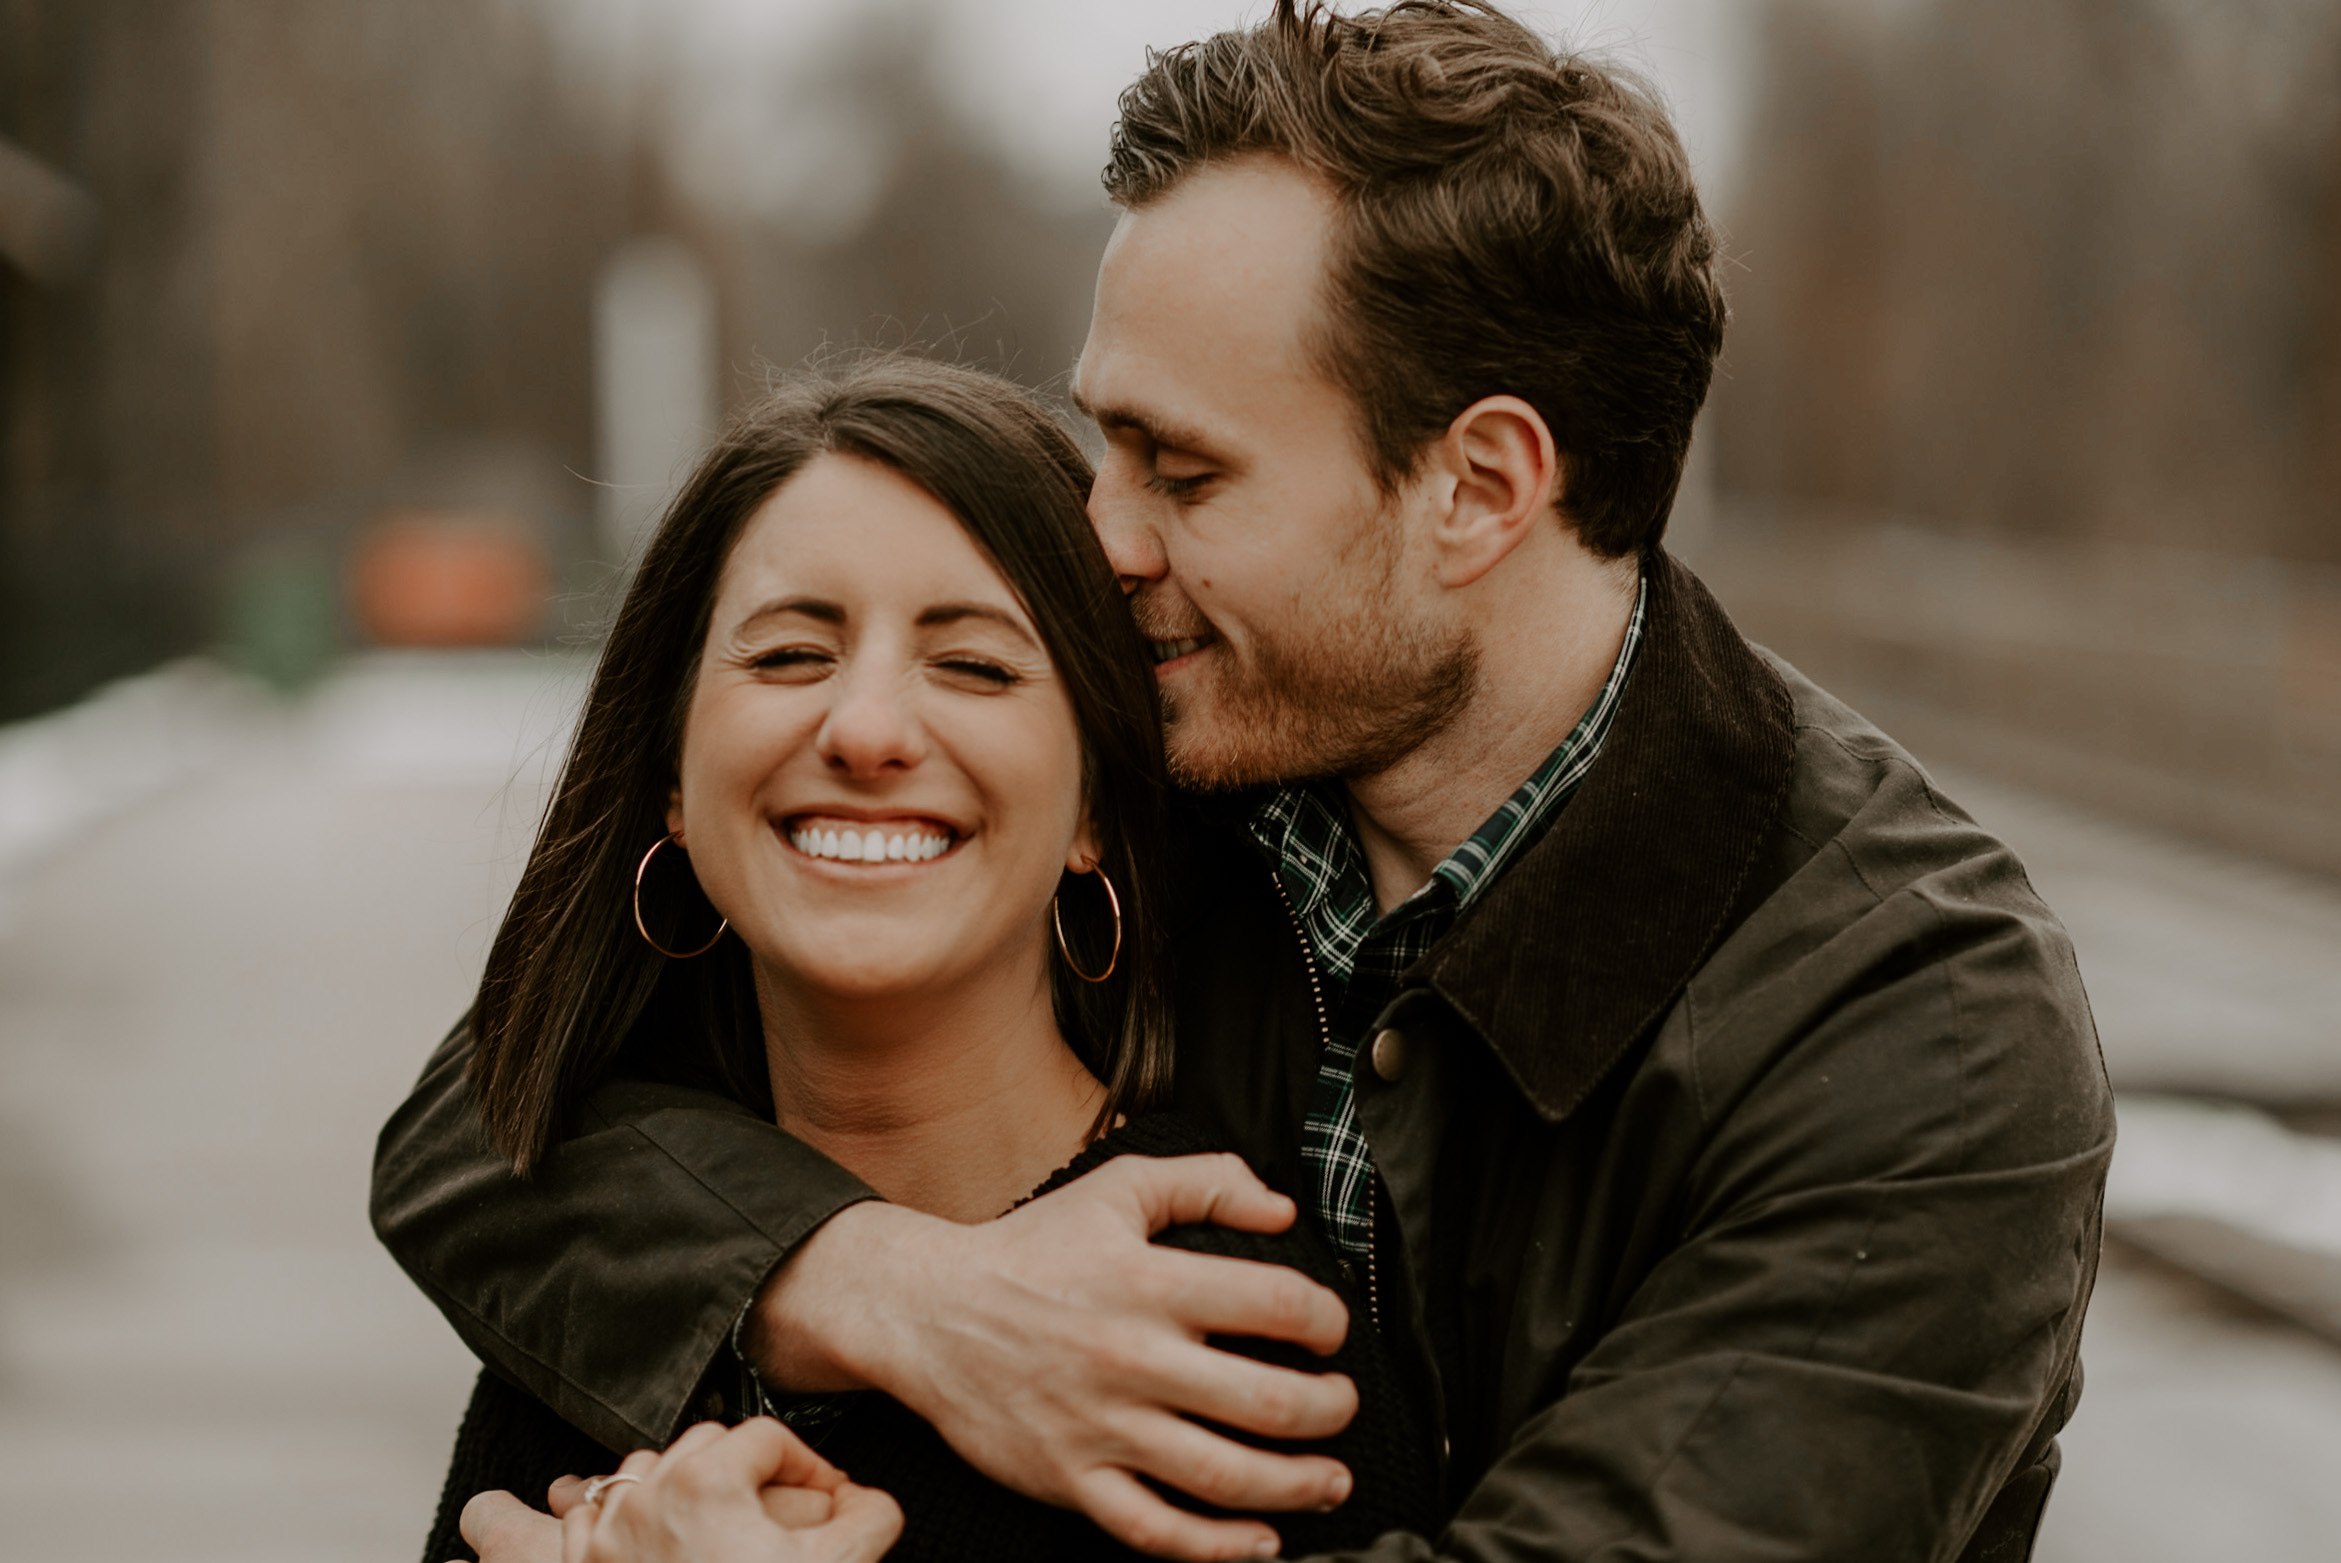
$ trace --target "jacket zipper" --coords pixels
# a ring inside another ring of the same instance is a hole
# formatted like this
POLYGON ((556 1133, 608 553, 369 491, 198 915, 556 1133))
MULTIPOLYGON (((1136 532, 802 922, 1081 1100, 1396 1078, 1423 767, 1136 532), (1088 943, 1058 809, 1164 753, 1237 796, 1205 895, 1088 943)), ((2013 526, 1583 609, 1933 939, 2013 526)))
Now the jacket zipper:
MULTIPOLYGON (((1278 871, 1271 865, 1270 877, 1294 930, 1308 975, 1319 1032, 1321 1053, 1330 1046, 1331 1036, 1320 971, 1309 937, 1278 871)), ((1378 1338, 1381 1334, 1377 1255, 1378 1216, 1372 1186, 1369 1182, 1366 1278, 1370 1324, 1378 1338)))

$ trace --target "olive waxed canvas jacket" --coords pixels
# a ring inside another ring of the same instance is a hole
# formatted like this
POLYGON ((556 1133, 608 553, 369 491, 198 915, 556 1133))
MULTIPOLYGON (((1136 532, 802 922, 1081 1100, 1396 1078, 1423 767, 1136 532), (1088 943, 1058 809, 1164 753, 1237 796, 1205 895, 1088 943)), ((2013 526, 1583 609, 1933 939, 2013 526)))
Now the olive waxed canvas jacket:
MULTIPOLYGON (((1575 800, 1414 969, 1359 1054, 1359 1111, 1379 1175, 1374 1315, 1413 1373, 1447 1450, 1448 1528, 1438 1537, 1385 1536, 1369 1557, 1492 1560, 2018 1560, 2027 1557, 2079 1385, 2076 1349, 2098 1254, 2101 1191, 2114 1133, 2111 1099, 2070 945, 2007 849, 1981 830, 1891 741, 1783 664, 1748 645, 1686 569, 1654 558, 1646 639, 1605 749, 1575 800)), ((743 1107, 682 1088, 612 1079, 532 1181, 514 1181, 485 1145, 462 1073, 468 1045, 460 1027, 382 1134, 372 1213, 383 1240, 474 1349, 607 1444, 656 1445, 699 1414, 732 1325, 771 1269, 826 1217, 871 1192, 743 1107)), ((1230 800, 1182 819, 1175 911, 1180 1104, 1218 1126, 1276 1188, 1303 1193, 1298 1130, 1323 1041, 1301 936, 1230 800)))

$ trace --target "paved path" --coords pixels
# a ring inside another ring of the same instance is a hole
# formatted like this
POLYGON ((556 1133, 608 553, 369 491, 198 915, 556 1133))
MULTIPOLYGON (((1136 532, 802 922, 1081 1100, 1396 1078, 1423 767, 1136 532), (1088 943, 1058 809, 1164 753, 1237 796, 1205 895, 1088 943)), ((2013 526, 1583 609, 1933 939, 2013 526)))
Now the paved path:
POLYGON ((2265 1101, 2341 1104, 2341 882, 2293 872, 2140 830, 1971 776, 1943 773, 1944 788, 2021 855, 2037 888, 2074 934, 2111 1074, 2120 1091, 2202 1091, 2265 1101))
POLYGON ((2064 1440, 2064 1468, 2046 1518, 2034 1563, 2332 1563, 2341 1545, 2341 1354, 2292 1325, 2233 1301, 2192 1278, 2112 1247, 2106 1257, 2084 1336, 2085 1395, 2064 1440))
MULTIPOLYGON (((252 716, 205 770, 93 825, 1 889, 0 1090, 0 1554, 9 1563, 410 1562, 419 1543, 471 1366, 449 1333, 373 1245, 363 1214, 371 1135, 467 995, 542 794, 536 735, 558 726, 576 669, 504 659, 367 662, 294 712, 252 716)), ((2330 1558, 2341 1517, 2341 1352, 2160 1268, 2109 1260, 2087 1338, 2089 1381, 2040 1563, 2188 1563, 2231 1555, 2278 1563, 2330 1558)), ((2015 844, 2075 931, 2118 1081, 2341 1101, 2341 892, 2117 828, 1971 779, 1948 778, 1951 791, 2015 844)))
POLYGON ((306 709, 248 724, 227 763, 97 827, 19 885, 13 926, 0 936, 0 1416, 0 1555, 11 1563, 410 1562, 419 1550, 471 1369, 465 1351, 373 1243, 364 1212, 372 1134, 466 999, 539 801, 534 772, 510 789, 520 719, 547 711, 541 665, 392 663, 343 681, 306 709))
MULTIPOLYGON (((2064 1440, 2065 1464, 2038 1547, 2037 1563, 2193 1563, 2240 1557, 2259 1563, 2331 1563, 2341 1542, 2341 1352, 2298 1328, 2150 1260, 2109 1250, 2084 1336, 2085 1398, 2064 1440)), ((2341 887, 2159 837, 1972 777, 1942 774, 1945 789, 2018 851, 2039 890, 2072 930, 2115 1085, 2123 1091, 2190 1088, 2271 1101, 2341 1102, 2341 887)))

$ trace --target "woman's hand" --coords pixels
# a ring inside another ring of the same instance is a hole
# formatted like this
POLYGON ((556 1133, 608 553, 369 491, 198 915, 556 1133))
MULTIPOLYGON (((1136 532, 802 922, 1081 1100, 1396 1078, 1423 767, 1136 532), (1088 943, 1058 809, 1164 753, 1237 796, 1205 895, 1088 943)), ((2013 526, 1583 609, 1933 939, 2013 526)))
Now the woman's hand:
POLYGON ((598 1503, 583 1502, 585 1484, 574 1477, 555 1483, 550 1496, 558 1521, 530 1510, 506 1493, 480 1494, 465 1507, 461 1529, 486 1563, 735 1563, 875 1563, 900 1535, 901 1511, 887 1494, 854 1485, 778 1422, 759 1417, 728 1431, 712 1423, 687 1430, 663 1455, 639 1450, 619 1466, 637 1481, 607 1485, 598 1503))

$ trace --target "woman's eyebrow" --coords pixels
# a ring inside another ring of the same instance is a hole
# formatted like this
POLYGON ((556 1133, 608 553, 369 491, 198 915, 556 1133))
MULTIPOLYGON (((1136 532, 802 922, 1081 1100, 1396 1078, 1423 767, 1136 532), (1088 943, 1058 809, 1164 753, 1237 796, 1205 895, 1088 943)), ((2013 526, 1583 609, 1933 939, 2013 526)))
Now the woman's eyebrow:
POLYGON ((1005 610, 987 604, 972 602, 957 602, 934 605, 921 612, 914 623, 921 628, 942 627, 973 618, 988 620, 1004 626, 1029 643, 1033 641, 1033 635, 1018 618, 1005 610))
POLYGON ((841 604, 829 600, 806 596, 799 596, 768 601, 756 607, 739 620, 735 632, 742 631, 769 617, 796 615, 807 617, 826 624, 843 624, 848 616, 841 604))
MULTIPOLYGON (((963 601, 938 604, 923 610, 913 622, 919 629, 943 627, 973 618, 997 623, 1030 644, 1036 642, 1032 633, 1019 618, 1007 610, 982 602, 963 601)), ((835 601, 809 596, 802 596, 766 601, 742 617, 734 633, 743 633, 767 618, 795 615, 832 625, 843 625, 849 617, 844 607, 835 601)))

